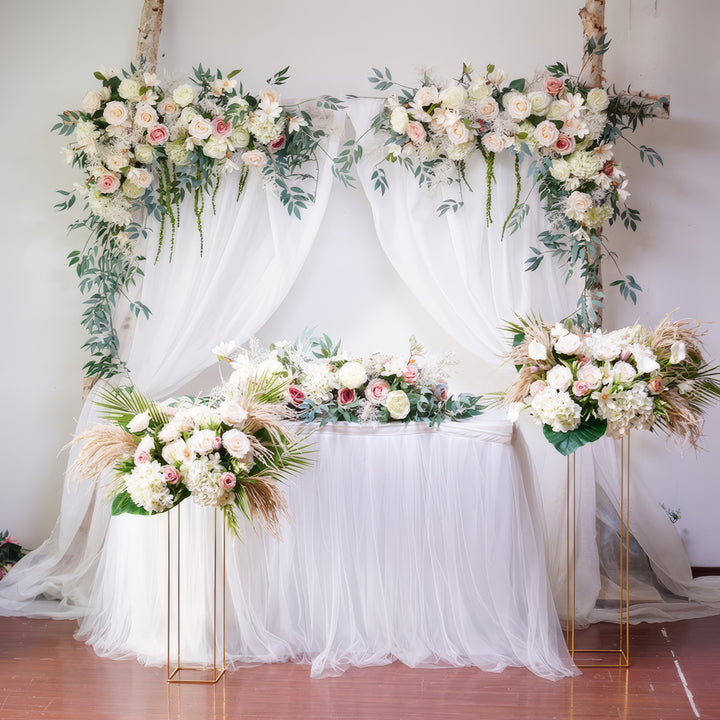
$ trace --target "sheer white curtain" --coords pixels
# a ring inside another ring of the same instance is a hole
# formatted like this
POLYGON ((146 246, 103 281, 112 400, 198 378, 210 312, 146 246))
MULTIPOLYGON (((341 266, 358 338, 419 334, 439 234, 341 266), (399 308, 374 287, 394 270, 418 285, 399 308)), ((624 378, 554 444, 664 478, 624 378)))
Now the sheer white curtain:
MULTIPOLYGON (((242 195, 237 199, 237 175, 225 177, 216 199, 216 214, 207 209, 203 216, 204 248, 202 258, 192 199, 183 204, 171 263, 167 256, 171 247, 167 232, 159 261, 155 263, 158 241, 157 227, 150 235, 146 250, 145 276, 138 294, 152 312, 151 318, 126 324, 121 352, 129 367, 131 380, 142 392, 159 399, 171 394, 216 361, 210 350, 222 339, 234 339, 240 344, 257 332, 283 300, 299 272, 312 245, 325 212, 332 185, 331 162, 324 154, 320 166, 315 203, 305 210, 301 221, 291 217, 277 198, 264 191, 260 177, 251 173, 242 195)), ((111 514, 103 491, 84 485, 74 473, 66 472, 60 515, 49 539, 15 566, 0 587, 0 614, 60 617, 81 617, 86 609, 111 514)), ((92 391, 86 402, 77 423, 76 435, 99 421, 92 391)), ((339 129, 333 127, 327 154, 333 156, 337 147, 339 129)), ((117 323, 124 323, 123 308, 118 308, 117 323)), ((69 468, 77 451, 70 453, 69 468)))
MULTIPOLYGON (((474 192, 464 191, 465 205, 456 214, 451 210, 439 217, 436 209, 446 197, 447 187, 440 187, 429 193, 399 164, 384 163, 390 189, 383 195, 374 189, 372 175, 381 156, 381 144, 367 130, 382 106, 379 100, 355 100, 347 111, 366 150, 357 170, 372 210, 378 238, 394 267, 426 309, 456 341, 494 367, 507 342, 500 329, 504 322, 531 311, 548 320, 559 320, 574 311, 579 286, 565 283, 563 274, 551 260, 545 260, 537 272, 524 272, 524 262, 546 222, 536 192, 529 195, 530 212, 520 231, 501 240, 502 226, 515 198, 514 170, 510 158, 497 156, 492 197, 492 223, 488 228, 485 217, 486 189, 484 161, 480 157, 467 163, 467 179, 474 192)), ((632 482, 630 527, 634 542, 631 587, 633 621, 678 619, 720 612, 720 579, 711 578, 692 579, 689 561, 679 536, 642 478, 642 458, 635 456, 632 482)), ((613 566, 617 553, 613 543, 619 521, 619 464, 614 440, 604 439, 579 452, 577 492, 577 616, 579 623, 617 619, 617 612, 599 607, 614 598, 613 566)), ((565 460, 549 446, 533 442, 535 466, 542 495, 548 538, 548 565, 558 609, 563 613, 566 605, 565 527, 565 460)))

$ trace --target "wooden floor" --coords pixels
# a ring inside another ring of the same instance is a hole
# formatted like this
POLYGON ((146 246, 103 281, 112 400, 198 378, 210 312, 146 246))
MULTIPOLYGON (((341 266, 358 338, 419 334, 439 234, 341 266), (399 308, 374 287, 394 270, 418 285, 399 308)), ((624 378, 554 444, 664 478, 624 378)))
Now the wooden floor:
POLYGON ((144 668, 134 660, 116 661, 96 657, 92 649, 74 640, 75 622, 0 618, 0 719, 5 720, 39 719, 64 720, 229 720, 233 718, 316 720, 334 719, 353 720, 459 720, 482 718, 497 720, 594 720, 598 719, 647 720, 720 720, 720 615, 709 618, 661 624, 644 624, 631 628, 631 669, 585 669, 583 676, 558 682, 543 680, 523 669, 509 669, 499 675, 472 669, 412 670, 398 663, 389 666, 350 670, 340 677, 312 681, 307 665, 281 664, 231 671, 215 686, 167 685, 165 668, 144 668))

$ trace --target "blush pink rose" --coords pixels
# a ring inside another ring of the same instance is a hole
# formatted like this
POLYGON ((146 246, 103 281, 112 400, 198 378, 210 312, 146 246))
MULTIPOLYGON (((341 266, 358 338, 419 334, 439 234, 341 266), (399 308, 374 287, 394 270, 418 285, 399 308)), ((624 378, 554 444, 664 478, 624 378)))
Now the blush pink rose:
POLYGON ((544 82, 545 90, 548 94, 555 96, 559 95, 565 88, 564 80, 560 78, 551 77, 547 77, 544 82))
POLYGON ((529 390, 529 394, 534 397, 539 393, 546 389, 547 385, 546 381, 540 380, 535 380, 530 386, 529 390))
POLYGON ((214 440, 214 447, 217 451, 218 450, 222 448, 222 438, 218 436, 216 436, 214 440))
POLYGON ((426 137, 426 131, 424 127, 420 122, 414 121, 410 121, 406 128, 406 132, 410 140, 415 144, 419 144, 425 141, 426 137))
POLYGON ((213 136, 219 138, 223 138, 227 137, 232 133, 233 127, 231 123, 227 122, 221 117, 214 118, 211 123, 213 136))
POLYGON ((569 154, 575 150, 575 139, 563 133, 561 133, 558 137, 553 147, 562 156, 569 154))
POLYGON ((162 124, 156 124, 147 132, 147 140, 149 144, 156 146, 164 144, 168 140, 169 134, 168 128, 162 124))
POLYGON ((114 192, 120 187, 120 182, 117 176, 108 173, 101 176, 97 181, 97 186, 100 192, 107 194, 114 192))
POLYGON ((286 140, 285 136, 283 135, 268 144, 269 149, 274 152, 280 150, 285 146, 286 140))
POLYGON ((573 384, 573 394, 577 397, 582 397, 586 395, 590 392, 590 388, 587 382, 576 380, 573 384))
POLYGON ((365 393, 366 398, 372 403, 377 405, 384 402, 390 390, 390 387, 388 382, 379 378, 377 378, 370 382, 366 388, 365 393))
POLYGON ((137 452, 134 457, 136 465, 142 464, 149 463, 151 458, 148 452, 144 450, 140 450, 142 451, 137 452))
POLYGON ((652 394, 657 395, 663 392, 664 386, 662 379, 659 377, 655 377, 648 381, 648 389, 652 394))
POLYGON ((306 397, 306 393, 296 386, 290 385, 288 389, 288 392, 291 402, 296 405, 301 405, 305 401, 306 397))
POLYGON ((418 369, 414 364, 410 364, 404 369, 402 374, 403 378, 407 384, 413 384, 417 380, 419 373, 418 369))
POLYGON ((170 485, 176 485, 180 479, 180 474, 178 470, 174 467, 170 465, 163 466, 163 476, 166 483, 170 485))
POLYGON ((583 354, 581 354, 576 357, 580 366, 586 365, 592 362, 592 358, 590 356, 583 354))
POLYGON ((341 388, 338 394, 338 404, 341 406, 345 406, 355 401, 356 397, 354 390, 349 388, 341 388))
POLYGON ((433 390, 433 395, 436 400, 443 402, 447 400, 448 396, 448 386, 444 383, 438 383, 433 390))
POLYGON ((236 477, 233 473, 228 471, 224 473, 220 476, 219 481, 220 486, 225 489, 229 490, 234 488, 236 484, 236 477))

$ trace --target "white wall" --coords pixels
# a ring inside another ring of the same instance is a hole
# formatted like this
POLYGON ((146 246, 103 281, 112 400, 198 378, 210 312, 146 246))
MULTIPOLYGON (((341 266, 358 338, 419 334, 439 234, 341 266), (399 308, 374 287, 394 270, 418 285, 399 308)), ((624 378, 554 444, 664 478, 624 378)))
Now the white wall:
MULTIPOLYGON (((0 530, 7 527, 28 546, 37 546, 49 532, 58 514, 65 458, 57 452, 71 437, 80 402, 84 339, 79 324, 81 301, 73 274, 66 268, 65 255, 83 241, 82 236, 66 237, 67 216, 54 213, 55 192, 80 178, 59 159, 60 137, 48 133, 56 113, 75 106, 94 83, 92 73, 100 64, 120 68, 133 58, 141 1, 27 0, 22 3, 3 2, 0 11, 0 71, 5 97, 0 118, 4 172, 0 173, 3 245, 1 300, 4 308, 2 370, 6 411, 0 420, 4 469, 0 482, 0 530)), ((370 65, 389 66, 397 78, 413 84, 421 67, 432 66, 440 76, 456 76, 463 61, 503 66, 511 76, 524 76, 559 58, 577 69, 580 52, 579 0, 476 2, 418 0, 410 6, 370 0, 355 5, 322 0, 239 3, 229 0, 171 0, 165 10, 160 66, 176 76, 199 62, 227 70, 242 66, 245 86, 260 89, 264 79, 288 63, 292 66, 286 96, 305 97, 322 93, 372 94, 366 79, 370 65)), ((641 164, 630 147, 617 150, 630 176, 633 203, 645 218, 635 235, 612 229, 611 238, 626 271, 635 274, 645 289, 636 307, 610 299, 607 327, 639 320, 651 324, 679 306, 678 315, 713 320, 718 309, 717 182, 720 59, 713 51, 720 5, 709 0, 681 4, 660 0, 609 1, 606 20, 614 43, 605 63, 609 81, 672 95, 672 120, 655 122, 636 135, 638 142, 657 147, 666 163, 657 171, 641 164)), ((412 332, 438 351, 454 344, 418 306, 382 255, 374 238, 370 213, 361 193, 335 188, 321 234, 289 299, 260 333, 262 341, 294 336, 306 325, 326 330, 359 352, 401 348, 412 332), (358 279, 348 294, 343 268, 351 267, 358 279)), ((684 511, 679 527, 694 565, 720 565, 720 546, 715 518, 720 496, 717 467, 720 462, 720 411, 714 409, 707 420, 706 454, 680 453, 653 435, 637 436, 634 463, 653 479, 658 500, 684 511)), ((457 385, 471 390, 496 388, 498 379, 458 348, 462 371, 457 385)), ((720 358, 720 329, 713 327, 707 343, 710 356, 720 358)))

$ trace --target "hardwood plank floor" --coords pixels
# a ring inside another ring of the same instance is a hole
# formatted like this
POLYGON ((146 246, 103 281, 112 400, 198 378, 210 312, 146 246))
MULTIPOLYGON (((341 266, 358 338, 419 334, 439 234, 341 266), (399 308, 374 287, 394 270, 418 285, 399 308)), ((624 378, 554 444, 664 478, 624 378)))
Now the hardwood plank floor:
POLYGON ((639 625, 631 628, 631 669, 585 669, 582 676, 553 683, 539 678, 524 669, 509 669, 499 675, 472 669, 410 669, 397 662, 390 666, 348 670, 342 677, 312 680, 307 665, 281 664, 229 671, 216 686, 167 685, 165 668, 145 668, 133 660, 115 661, 97 657, 91 648, 74 640, 75 622, 0 617, 0 719, 5 720, 156 720, 304 719, 321 720, 462 720, 485 718, 496 720, 697 720, 720 720, 720 616, 673 623, 639 625))

